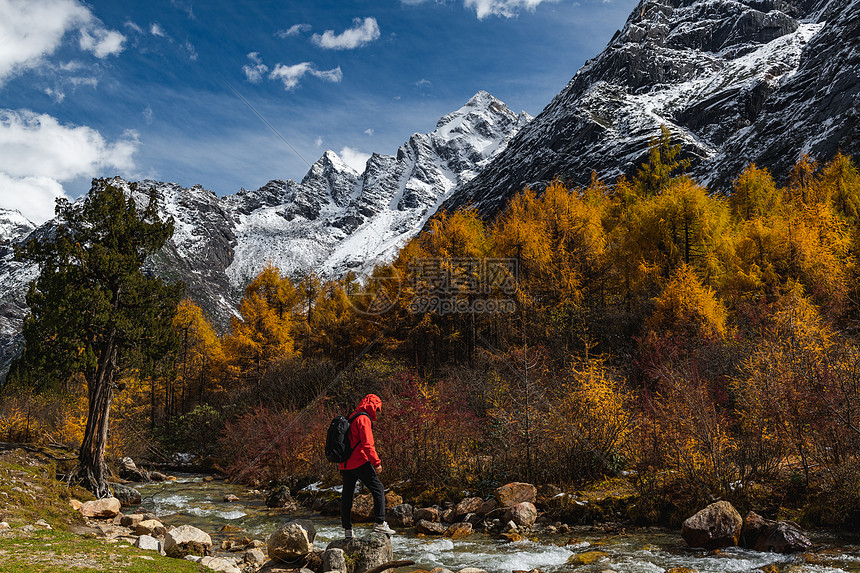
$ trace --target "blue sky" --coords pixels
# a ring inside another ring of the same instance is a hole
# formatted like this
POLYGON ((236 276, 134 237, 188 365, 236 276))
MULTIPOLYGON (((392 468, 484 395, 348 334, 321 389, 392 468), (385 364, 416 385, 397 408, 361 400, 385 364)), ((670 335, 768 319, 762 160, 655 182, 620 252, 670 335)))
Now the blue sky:
POLYGON ((537 115, 588 58, 595 56, 622 25, 638 0, 421 0, 254 2, 171 0, 134 1, 0 0, 0 207, 18 209, 37 224, 51 217, 56 196, 76 197, 88 190, 91 177, 120 175, 134 180, 152 178, 188 186, 199 184, 221 195, 261 186, 271 179, 301 179, 309 166, 330 148, 358 167, 371 152, 391 154, 414 132, 432 132, 439 117, 462 106, 476 91, 487 90, 515 110, 537 115), (284 143, 260 116, 290 144, 284 143))

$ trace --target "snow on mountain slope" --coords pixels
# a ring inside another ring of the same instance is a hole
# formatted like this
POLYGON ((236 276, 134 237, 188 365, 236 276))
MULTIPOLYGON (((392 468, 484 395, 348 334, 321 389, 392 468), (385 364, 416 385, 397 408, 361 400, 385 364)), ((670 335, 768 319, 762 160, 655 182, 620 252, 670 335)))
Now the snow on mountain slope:
POLYGON ((327 151, 311 168, 301 183, 272 182, 257 192, 243 191, 224 200, 234 213, 237 241, 234 259, 227 272, 233 286, 243 285, 269 262, 291 276, 311 270, 323 276, 339 276, 348 270, 365 271, 376 261, 391 257, 403 242, 418 232, 424 222, 456 186, 473 178, 530 118, 527 114, 514 114, 501 102, 486 92, 479 92, 460 109, 441 118, 430 134, 415 134, 399 148, 396 157, 374 154, 368 161, 362 174, 355 172, 332 151, 327 151), (241 208, 251 197, 272 196, 272 186, 283 189, 280 202, 260 202, 256 209, 241 208))
POLYGON ((24 237, 36 228, 34 224, 23 216, 19 211, 0 208, 0 244, 7 242, 14 242, 24 237))
POLYGON ((606 179, 634 172, 646 156, 649 142, 665 124, 693 162, 692 174, 718 191, 729 189, 732 177, 749 161, 780 168, 795 161, 801 151, 811 149, 824 158, 838 149, 856 154, 860 149, 856 134, 860 69, 857 0, 642 0, 602 53, 586 63, 557 97, 501 151, 481 174, 455 191, 443 207, 450 210, 472 203, 485 215, 492 215, 525 185, 539 186, 558 175, 577 184, 587 184, 593 170, 606 179), (827 85, 839 86, 838 95, 823 92, 827 85), (839 135, 827 135, 838 125, 839 135))

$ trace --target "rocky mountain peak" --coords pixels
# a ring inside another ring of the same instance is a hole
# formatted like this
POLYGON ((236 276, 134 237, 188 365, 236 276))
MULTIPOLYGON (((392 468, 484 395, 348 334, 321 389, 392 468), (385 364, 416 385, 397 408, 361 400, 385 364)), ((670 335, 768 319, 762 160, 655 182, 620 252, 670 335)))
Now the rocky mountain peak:
POLYGON ((474 203, 485 215, 492 215, 525 185, 538 188, 556 176, 578 184, 587 184, 593 170, 605 179, 633 173, 647 156, 649 141, 666 125, 692 162, 691 174, 718 193, 730 191, 732 178, 751 160, 776 172, 786 171, 804 151, 826 161, 838 150, 855 155, 859 154, 857 104, 860 92, 860 21, 857 17, 859 0, 642 0, 601 54, 588 61, 536 119, 524 127, 478 176, 460 186, 442 208, 451 209, 474 203))
POLYGON ((37 226, 30 221, 17 210, 12 210, 0 208, 0 244, 7 242, 13 242, 25 237, 37 226))

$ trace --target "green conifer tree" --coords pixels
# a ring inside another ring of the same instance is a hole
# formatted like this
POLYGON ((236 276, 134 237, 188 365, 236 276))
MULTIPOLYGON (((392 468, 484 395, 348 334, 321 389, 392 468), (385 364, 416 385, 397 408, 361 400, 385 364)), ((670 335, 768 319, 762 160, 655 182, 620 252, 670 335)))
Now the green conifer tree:
POLYGON ((173 232, 173 220, 161 221, 157 213, 155 192, 150 193, 146 207, 139 208, 134 199, 106 180, 95 180, 89 193, 79 204, 58 198, 56 207, 57 225, 54 233, 33 239, 17 252, 17 259, 39 264, 41 274, 30 284, 26 299, 31 311, 23 325, 25 347, 21 364, 26 368, 63 380, 81 373, 88 384, 88 416, 75 477, 98 497, 110 495, 106 482, 105 451, 111 402, 118 372, 134 362, 170 351, 178 345, 170 325, 185 286, 181 283, 166 284, 159 278, 144 275, 143 267, 147 257, 158 251, 173 232))

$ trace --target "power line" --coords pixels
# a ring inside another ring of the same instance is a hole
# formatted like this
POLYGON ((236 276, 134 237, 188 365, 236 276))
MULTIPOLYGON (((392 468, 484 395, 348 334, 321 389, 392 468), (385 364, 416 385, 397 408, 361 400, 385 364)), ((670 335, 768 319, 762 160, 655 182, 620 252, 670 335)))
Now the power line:
POLYGON ((311 165, 275 128, 237 91, 229 82, 225 81, 223 82, 248 106, 271 130, 295 153, 310 169, 311 165))

